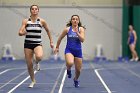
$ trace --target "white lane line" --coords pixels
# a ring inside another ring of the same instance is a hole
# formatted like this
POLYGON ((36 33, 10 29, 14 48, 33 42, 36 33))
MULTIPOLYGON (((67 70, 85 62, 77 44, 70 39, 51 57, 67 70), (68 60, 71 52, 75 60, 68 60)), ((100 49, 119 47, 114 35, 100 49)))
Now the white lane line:
POLYGON ((91 67, 94 71, 97 76, 101 82, 108 93, 112 93, 112 92, 108 87, 107 85, 102 78, 98 71, 99 70, 104 70, 106 68, 95 69, 94 65, 91 63, 90 62, 91 67))
MULTIPOLYGON (((11 93, 16 89, 27 80, 31 77, 29 76, 27 77, 22 81, 13 88, 6 93, 11 93)), ((35 75, 37 71, 34 71, 35 75)))
MULTIPOLYGON (((35 83, 38 85, 44 85, 49 84, 50 85, 54 85, 53 81, 52 83, 35 83)), ((20 83, 10 83, 7 85, 13 85, 14 84, 15 85, 20 83)), ((22 83, 25 85, 30 84, 28 83, 22 83)), ((4 83, 0 83, 1 84, 6 84, 4 83)))
POLYGON ((67 70, 65 70, 62 80, 58 93, 62 93, 62 91, 66 77, 67 73, 67 70))
POLYGON ((63 70, 65 66, 65 64, 63 64, 63 67, 62 65, 61 70, 56 80, 50 93, 54 93, 56 87, 62 74, 63 70))
POLYGON ((107 91, 108 93, 112 93, 108 86, 107 85, 102 78, 98 72, 99 69, 96 69, 94 70, 99 79, 107 91))
POLYGON ((120 65, 117 65, 120 67, 125 70, 129 72, 133 75, 139 78, 140 78, 140 75, 135 72, 129 68, 128 68, 123 65, 124 66, 120 65))
POLYGON ((12 69, 7 69, 5 70, 1 72, 0 73, 1 76, 2 74, 7 72, 12 69))
MULTIPOLYGON (((19 69, 17 68, 10 68, 12 69, 7 69, 1 72, 0 71, 0 75, 1 75, 9 71, 19 69)), ((20 69, 22 69, 21 67, 20 69)))
MULTIPOLYGON (((0 71, 0 75, 1 75, 11 70, 24 70, 28 68, 10 68, 12 69, 7 69, 1 72, 0 71)), ((57 67, 53 68, 46 68, 40 70, 45 70, 56 69, 60 69, 62 67, 57 67)))
POLYGON ((25 71, 23 72, 9 81, 0 87, 0 89, 1 89, 7 85, 11 82, 18 78, 22 75, 26 73, 28 71, 25 71))

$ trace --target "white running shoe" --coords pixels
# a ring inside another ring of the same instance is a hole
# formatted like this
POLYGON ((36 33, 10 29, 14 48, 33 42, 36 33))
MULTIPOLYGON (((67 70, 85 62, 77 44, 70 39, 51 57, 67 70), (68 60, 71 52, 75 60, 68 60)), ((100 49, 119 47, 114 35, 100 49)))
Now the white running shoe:
POLYGON ((35 63, 35 69, 36 71, 40 71, 40 64, 39 63, 35 63))
POLYGON ((133 59, 130 59, 130 61, 134 61, 136 59, 131 58, 133 59))
POLYGON ((139 57, 135 58, 135 61, 138 61, 139 58, 137 58, 139 57))
POLYGON ((31 82, 29 86, 27 87, 32 88, 33 88, 35 84, 35 82, 31 82))

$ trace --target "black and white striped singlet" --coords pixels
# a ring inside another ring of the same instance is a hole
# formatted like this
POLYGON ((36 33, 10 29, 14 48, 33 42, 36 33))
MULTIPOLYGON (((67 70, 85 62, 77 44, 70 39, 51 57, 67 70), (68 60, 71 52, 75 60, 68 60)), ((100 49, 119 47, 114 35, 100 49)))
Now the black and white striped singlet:
POLYGON ((25 38, 24 47, 25 48, 34 49, 36 46, 41 45, 42 40, 41 39, 42 26, 40 20, 41 19, 38 19, 33 23, 30 18, 29 18, 27 22, 26 29, 27 33, 25 38))

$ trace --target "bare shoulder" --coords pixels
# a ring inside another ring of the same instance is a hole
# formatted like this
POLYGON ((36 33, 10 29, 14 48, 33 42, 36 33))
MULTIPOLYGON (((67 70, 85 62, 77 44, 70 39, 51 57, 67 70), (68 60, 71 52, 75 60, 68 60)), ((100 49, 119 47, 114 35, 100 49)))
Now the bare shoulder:
POLYGON ((28 19, 23 19, 22 22, 22 24, 27 24, 28 19))
POLYGON ((83 27, 79 27, 80 31, 85 31, 85 28, 83 27))
POLYGON ((39 18, 42 25, 45 26, 47 25, 46 21, 42 18, 39 18))
POLYGON ((44 23, 45 23, 45 19, 39 17, 40 21, 44 23))
POLYGON ((133 32, 136 36, 136 31, 134 30, 133 31, 133 32))
POLYGON ((135 29, 134 31, 133 29, 132 33, 136 33, 135 29))
POLYGON ((68 33, 67 32, 69 31, 70 27, 65 27, 64 30, 64 32, 68 33))

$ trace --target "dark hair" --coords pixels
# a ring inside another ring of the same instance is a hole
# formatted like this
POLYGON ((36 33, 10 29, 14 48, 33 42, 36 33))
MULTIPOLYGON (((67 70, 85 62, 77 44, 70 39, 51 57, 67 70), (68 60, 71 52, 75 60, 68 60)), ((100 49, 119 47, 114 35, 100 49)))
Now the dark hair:
POLYGON ((81 27, 85 28, 86 27, 81 25, 83 24, 81 23, 79 15, 72 15, 70 20, 66 25, 67 27, 72 26, 72 25, 71 21, 74 16, 77 16, 79 20, 78 26, 81 27))
POLYGON ((37 5, 31 5, 30 8, 30 12, 33 6, 36 6, 38 9, 39 11, 39 6, 37 5))

